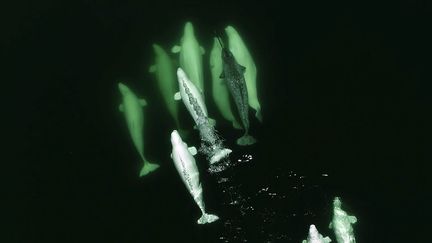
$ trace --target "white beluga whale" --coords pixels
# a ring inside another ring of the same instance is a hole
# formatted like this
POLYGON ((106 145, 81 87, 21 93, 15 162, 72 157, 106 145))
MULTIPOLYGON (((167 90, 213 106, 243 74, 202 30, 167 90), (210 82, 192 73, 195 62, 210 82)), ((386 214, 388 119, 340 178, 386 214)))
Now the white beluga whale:
POLYGON ((180 92, 175 94, 174 99, 178 100, 182 100, 195 122, 200 133, 201 143, 200 151, 207 156, 211 164, 213 164, 228 156, 232 151, 229 149, 223 147, 222 140, 218 136, 214 128, 214 122, 208 118, 207 110, 201 93, 189 79, 184 71, 180 68, 177 68, 177 74, 180 92))
POLYGON ((172 151, 171 156, 175 166, 180 175, 180 176, 186 187, 194 199, 201 211, 202 215, 196 223, 201 224, 211 223, 219 219, 216 215, 206 213, 205 204, 203 198, 203 190, 200 181, 199 176, 199 172, 195 160, 193 156, 198 152, 195 147, 188 147, 186 143, 182 141, 182 139, 179 134, 175 129, 171 134, 172 151))
POLYGON ((357 222, 357 217, 348 215, 345 211, 341 209, 341 201, 339 197, 335 197, 333 204, 333 217, 331 222, 329 226, 330 229, 333 229, 336 237, 336 241, 339 243, 354 243, 356 242, 352 225, 357 222))
POLYGON ((328 237, 323 237, 318 231, 315 226, 316 225, 312 225, 314 224, 310 225, 309 232, 307 239, 302 241, 302 243, 327 243, 331 242, 331 239, 328 237))
POLYGON ((121 83, 118 83, 119 90, 122 95, 122 104, 120 104, 119 109, 124 114, 129 132, 135 147, 137 150, 143 162, 143 166, 140 172, 140 176, 144 176, 153 171, 157 169, 160 165, 153 163, 151 163, 145 158, 144 153, 143 128, 144 122, 143 107, 147 104, 144 99, 140 99, 125 85, 121 83))
POLYGON ((233 113, 230 102, 230 95, 226 84, 224 80, 219 77, 222 72, 223 68, 223 64, 221 56, 221 52, 222 48, 218 42, 217 38, 214 38, 214 42, 213 47, 210 53, 210 68, 212 79, 212 94, 214 102, 224 118, 232 123, 232 126, 236 129, 243 129, 239 123, 233 113))
POLYGON ((255 110, 255 115, 258 120, 262 122, 262 118, 261 107, 258 97, 256 83, 257 73, 257 69, 252 57, 250 53, 243 40, 235 28, 231 26, 226 26, 225 31, 228 37, 229 49, 232 53, 238 63, 246 68, 244 76, 248 92, 248 102, 249 106, 255 110))
POLYGON ((172 48, 172 53, 179 53, 179 62, 180 66, 202 94, 204 96, 204 80, 203 75, 202 56, 205 52, 203 47, 200 46, 195 36, 194 28, 191 22, 187 22, 184 27, 184 32, 180 45, 177 45, 172 48))

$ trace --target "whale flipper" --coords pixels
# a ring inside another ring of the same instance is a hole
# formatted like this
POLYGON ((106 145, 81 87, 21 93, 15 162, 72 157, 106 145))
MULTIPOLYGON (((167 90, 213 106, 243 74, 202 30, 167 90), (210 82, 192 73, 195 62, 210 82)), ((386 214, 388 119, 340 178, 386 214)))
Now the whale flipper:
POLYGON ((139 101, 140 105, 144 107, 145 105, 146 107, 147 103, 145 99, 139 99, 139 101))
POLYGON ((181 51, 181 47, 177 45, 176 45, 172 47, 171 52, 174 53, 179 53, 181 51))
POLYGON ((155 65, 151 65, 149 68, 149 72, 152 73, 156 72, 157 68, 157 66, 155 65))
POLYGON ((202 224, 211 223, 219 219, 218 215, 217 217, 216 215, 203 213, 203 214, 197 221, 198 224, 202 224))
POLYGON ((193 156, 197 154, 197 150, 196 147, 193 146, 188 148, 189 151, 193 156))
POLYGON ((208 121, 211 126, 215 126, 216 124, 216 120, 211 118, 208 118, 208 121))
POLYGON ((250 135, 247 134, 243 136, 239 138, 238 138, 236 142, 237 144, 242 146, 251 145, 257 142, 257 140, 253 137, 250 135))
POLYGON ((144 176, 154 171, 160 167, 160 165, 148 162, 145 162, 140 172, 140 177, 144 176))

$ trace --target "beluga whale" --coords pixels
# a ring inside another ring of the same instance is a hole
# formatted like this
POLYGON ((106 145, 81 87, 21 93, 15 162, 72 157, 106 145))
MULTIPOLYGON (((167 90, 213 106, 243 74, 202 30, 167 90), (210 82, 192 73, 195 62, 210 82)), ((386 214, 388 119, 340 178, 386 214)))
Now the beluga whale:
POLYGON ((188 76, 191 81, 193 82, 200 92, 204 95, 204 80, 203 75, 202 56, 205 52, 204 47, 200 46, 197 40, 195 35, 194 28, 191 22, 186 22, 184 29, 184 33, 182 37, 179 45, 176 45, 170 50, 174 53, 179 53, 179 62, 180 66, 188 76))
POLYGON ((122 102, 119 107, 119 110, 124 114, 128 129, 132 140, 134 145, 138 152, 143 162, 143 165, 139 175, 144 176, 154 171, 159 168, 159 164, 149 162, 145 157, 144 154, 143 127, 144 123, 144 117, 142 109, 148 103, 143 99, 139 99, 129 87, 122 83, 118 83, 118 88, 122 96, 122 102))
POLYGON ((157 44, 152 45, 155 55, 155 64, 149 67, 149 72, 153 73, 156 77, 158 86, 161 93, 166 106, 171 116, 174 120, 177 128, 180 129, 179 115, 178 108, 178 102, 172 99, 173 95, 178 91, 178 84, 174 67, 173 62, 168 54, 164 49, 164 48, 157 44))
POLYGON ((348 215, 341 207, 341 201, 339 197, 335 197, 333 204, 333 217, 331 222, 329 226, 330 229, 333 229, 336 237, 336 241, 339 243, 354 243, 356 242, 352 225, 357 222, 357 217, 348 215))
POLYGON ((307 239, 302 241, 302 243, 327 243, 331 242, 331 239, 328 237, 323 237, 318 231, 315 226, 315 225, 311 224, 309 228, 309 233, 307 239))
POLYGON ((206 155, 211 165, 216 163, 230 154, 232 150, 225 148, 222 143, 222 139, 218 136, 214 127, 215 121, 208 118, 207 109, 200 91, 198 89, 189 79, 185 72, 181 68, 177 68, 177 75, 180 91, 174 95, 174 100, 182 100, 187 109, 195 122, 196 126, 200 133, 201 143, 200 152, 206 155))
POLYGON ((186 143, 182 139, 179 134, 175 129, 171 134, 171 138, 172 150, 171 157, 178 172, 179 172, 180 176, 186 187, 194 199, 201 211, 202 215, 196 223, 201 224, 211 223, 219 219, 219 217, 215 215, 206 213, 205 204, 203 198, 203 191, 202 186, 199 179, 199 172, 195 160, 193 156, 197 153, 196 147, 188 147, 186 143))
POLYGON ((256 143, 257 140, 249 134, 249 113, 248 96, 248 92, 245 80, 244 75, 246 68, 238 63, 230 50, 224 46, 222 40, 218 37, 219 42, 222 48, 221 55, 223 62, 223 70, 220 76, 221 79, 224 79, 234 101, 238 111, 239 116, 243 125, 245 132, 243 136, 236 140, 238 145, 250 145, 256 143))

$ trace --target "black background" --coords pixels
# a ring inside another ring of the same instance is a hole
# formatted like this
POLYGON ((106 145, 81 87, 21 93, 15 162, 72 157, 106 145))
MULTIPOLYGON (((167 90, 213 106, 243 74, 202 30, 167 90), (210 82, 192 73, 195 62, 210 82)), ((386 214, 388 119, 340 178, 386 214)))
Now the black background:
MULTIPOLYGON (((429 65, 430 26, 427 21, 428 4, 414 1, 385 4, 287 3, 283 5, 269 2, 232 4, 214 1, 210 3, 147 3, 143 1, 116 2, 110 1, 81 1, 69 4, 58 2, 21 2, 4 8, 2 44, 5 57, 3 88, 6 100, 3 104, 7 116, 6 135, 10 134, 7 165, 12 164, 14 173, 4 173, 12 178, 5 184, 6 218, 2 242, 209 242, 220 228, 216 226, 202 227, 195 224, 198 212, 179 179, 169 158, 170 146, 168 137, 173 125, 163 107, 152 76, 147 71, 153 61, 152 42, 160 43, 167 49, 178 42, 185 20, 193 21, 200 42, 209 54, 213 30, 221 31, 228 23, 237 27, 252 51, 258 70, 258 88, 263 108, 264 124, 253 123, 253 130, 260 142, 253 149, 238 148, 241 152, 257 154, 256 167, 247 175, 258 181, 278 170, 292 170, 308 176, 329 173, 329 180, 324 187, 330 197, 340 194, 359 221, 356 231, 358 242, 426 242, 427 211, 426 157, 430 157, 430 140, 426 132, 431 123, 425 121, 430 112, 429 65), (120 80, 126 82, 147 99, 146 148, 149 157, 162 165, 160 171, 146 178, 136 178, 140 164, 128 136, 122 115, 117 110, 120 99, 116 84, 120 80)), ((302 227, 286 229, 296 243, 306 236, 308 221, 303 221, 302 227)), ((232 130, 215 114, 229 146, 240 133, 232 130)), ((218 199, 216 194, 207 196, 210 208, 217 208, 218 199)), ((217 113, 211 99, 207 99, 210 113, 217 113)), ((208 178, 208 192, 216 188, 208 178)))

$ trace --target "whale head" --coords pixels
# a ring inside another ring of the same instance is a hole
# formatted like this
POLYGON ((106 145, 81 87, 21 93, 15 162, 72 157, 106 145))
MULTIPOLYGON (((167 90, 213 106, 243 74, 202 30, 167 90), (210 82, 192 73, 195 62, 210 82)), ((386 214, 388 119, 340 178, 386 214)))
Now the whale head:
POLYGON ((193 26, 191 22, 186 22, 184 29, 184 35, 187 36, 193 36, 194 34, 194 30, 193 26))
POLYGON ((333 206, 336 208, 340 208, 341 206, 341 202, 339 197, 335 197, 334 201, 333 202, 333 206))
POLYGON ((118 84, 118 88, 120 92, 123 96, 125 96, 131 93, 130 89, 124 84, 120 82, 118 84))
POLYGON ((155 43, 153 44, 152 45, 153 49, 156 55, 160 55, 164 53, 165 52, 163 48, 159 45, 155 43))
POLYGON ((221 52, 222 58, 225 61, 223 62, 229 63, 233 63, 231 62, 235 61, 234 57, 232 53, 229 49, 224 47, 221 52))
POLYGON ((231 26, 227 26, 225 29, 225 31, 228 37, 229 36, 238 35, 237 31, 231 26))
POLYGON ((178 80, 180 83, 184 83, 187 79, 188 81, 188 78, 186 74, 183 69, 179 67, 177 70, 177 74, 178 80))
POLYGON ((315 226, 315 225, 312 224, 311 226, 310 224, 309 233, 310 238, 315 239, 319 239, 319 235, 318 231, 315 226))
POLYGON ((177 130, 173 130, 171 134, 171 141, 173 148, 176 145, 180 144, 184 143, 183 142, 177 130))

